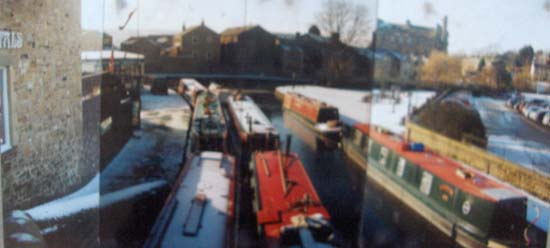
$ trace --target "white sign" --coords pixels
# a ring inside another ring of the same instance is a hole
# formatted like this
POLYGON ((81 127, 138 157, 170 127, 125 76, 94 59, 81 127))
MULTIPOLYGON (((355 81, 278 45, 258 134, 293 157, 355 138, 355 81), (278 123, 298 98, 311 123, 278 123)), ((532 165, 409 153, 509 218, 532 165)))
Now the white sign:
POLYGON ((23 44, 23 35, 21 32, 1 31, 0 32, 0 49, 17 49, 22 48, 23 44))

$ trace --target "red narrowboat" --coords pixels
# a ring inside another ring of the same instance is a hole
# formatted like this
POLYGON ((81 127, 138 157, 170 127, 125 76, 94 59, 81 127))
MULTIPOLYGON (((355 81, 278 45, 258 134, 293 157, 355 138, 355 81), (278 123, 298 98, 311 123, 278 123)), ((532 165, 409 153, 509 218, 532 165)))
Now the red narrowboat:
POLYGON ((254 207, 256 214, 258 230, 265 243, 265 247, 317 247, 330 246, 337 243, 334 232, 329 223, 330 217, 328 212, 323 205, 300 160, 296 154, 290 154, 279 151, 254 152, 251 161, 251 167, 253 174, 251 183, 254 190, 254 207))
POLYGON ((339 119, 339 113, 337 108, 312 98, 307 97, 297 93, 289 92, 285 94, 283 102, 283 108, 291 111, 295 113, 304 120, 306 124, 312 128, 317 132, 323 135, 333 138, 339 137, 341 130, 341 122, 339 119))

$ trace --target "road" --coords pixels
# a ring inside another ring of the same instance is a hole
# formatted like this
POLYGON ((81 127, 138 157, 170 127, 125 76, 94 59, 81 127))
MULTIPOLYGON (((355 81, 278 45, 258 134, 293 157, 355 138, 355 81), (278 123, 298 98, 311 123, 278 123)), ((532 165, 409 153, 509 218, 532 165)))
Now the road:
POLYGON ((504 100, 495 99, 486 97, 480 97, 478 98, 472 98, 472 104, 480 113, 483 122, 486 128, 488 139, 489 137, 488 148, 489 151, 506 159, 524 166, 550 175, 550 167, 547 162, 550 161, 550 132, 531 123, 516 112, 506 107, 504 100))

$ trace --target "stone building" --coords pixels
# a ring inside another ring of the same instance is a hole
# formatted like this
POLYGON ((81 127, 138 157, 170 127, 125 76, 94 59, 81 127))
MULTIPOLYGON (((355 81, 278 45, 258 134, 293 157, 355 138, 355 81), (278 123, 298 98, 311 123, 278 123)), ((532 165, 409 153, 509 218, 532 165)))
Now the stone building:
POLYGON ((0 77, 2 101, 1 113, 2 125, 2 140, 1 151, 3 203, 5 212, 17 208, 26 208, 71 192, 85 183, 98 171, 97 164, 90 158, 83 156, 83 132, 82 89, 80 59, 80 1, 68 1, 53 0, 41 1, 39 5, 32 1, 3 1, 0 10, 0 77))
POLYGON ((448 19, 445 17, 442 25, 438 24, 435 28, 426 27, 414 25, 409 21, 407 20, 406 24, 397 24, 386 22, 382 20, 378 20, 376 35, 376 48, 380 48, 395 51, 405 55, 412 55, 428 57, 432 50, 436 50, 446 52, 448 44, 448 38, 449 34, 447 26, 448 19))
POLYGON ((304 74, 308 77, 316 79, 322 84, 336 84, 340 83, 357 84, 363 84, 367 82, 370 74, 370 67, 371 63, 368 57, 363 55, 355 48, 342 43, 338 34, 334 34, 330 37, 325 37, 315 33, 309 32, 303 35, 300 35, 297 39, 299 45, 303 51, 304 55, 304 74))
POLYGON ((260 73, 271 73, 276 71, 280 66, 275 36, 265 30, 260 26, 246 26, 227 29, 220 34, 221 52, 221 64, 228 66, 235 72, 260 73))
POLYGON ((150 36, 131 37, 121 43, 121 50, 124 51, 140 54, 144 56, 145 66, 145 72, 159 72, 162 68, 161 57, 164 55, 168 55, 172 46, 173 40, 172 42, 173 36, 171 35, 148 35, 150 36))
POLYGON ((304 52, 298 40, 300 37, 300 32, 295 34, 276 34, 276 45, 280 48, 276 50, 280 52, 279 56, 280 56, 281 73, 286 76, 293 78, 298 78, 303 74, 304 68, 304 52))
POLYGON ((220 59, 220 37, 218 33, 209 28, 203 22, 199 25, 188 28, 184 26, 182 31, 174 36, 172 49, 173 49, 171 56, 179 57, 191 61, 196 65, 201 66, 211 66, 219 63, 220 59))
POLYGON ((535 82, 550 82, 550 53, 538 52, 535 55, 531 65, 531 71, 530 69, 531 79, 535 82))
POLYGON ((405 84, 410 83, 416 79, 417 73, 415 69, 415 65, 414 60, 397 52, 383 49, 378 49, 373 53, 372 49, 361 49, 361 53, 370 58, 374 59, 374 78, 375 82, 380 83, 405 84))

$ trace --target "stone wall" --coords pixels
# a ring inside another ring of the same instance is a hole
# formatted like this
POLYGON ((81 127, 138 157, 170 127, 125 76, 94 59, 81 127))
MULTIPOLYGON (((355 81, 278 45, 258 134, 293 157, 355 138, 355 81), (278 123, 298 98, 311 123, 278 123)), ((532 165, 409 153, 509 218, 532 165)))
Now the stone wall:
POLYGON ((11 116, 12 149, 2 154, 2 182, 4 211, 8 211, 15 208, 25 208, 63 195, 81 186, 97 172, 97 164, 83 162, 88 160, 83 158, 83 126, 81 73, 79 44, 81 31, 80 22, 80 1, 46 0, 0 0, 0 30, 9 30, 22 33, 24 41, 22 48, 0 50, 0 55, 9 67, 10 112, 11 116))

